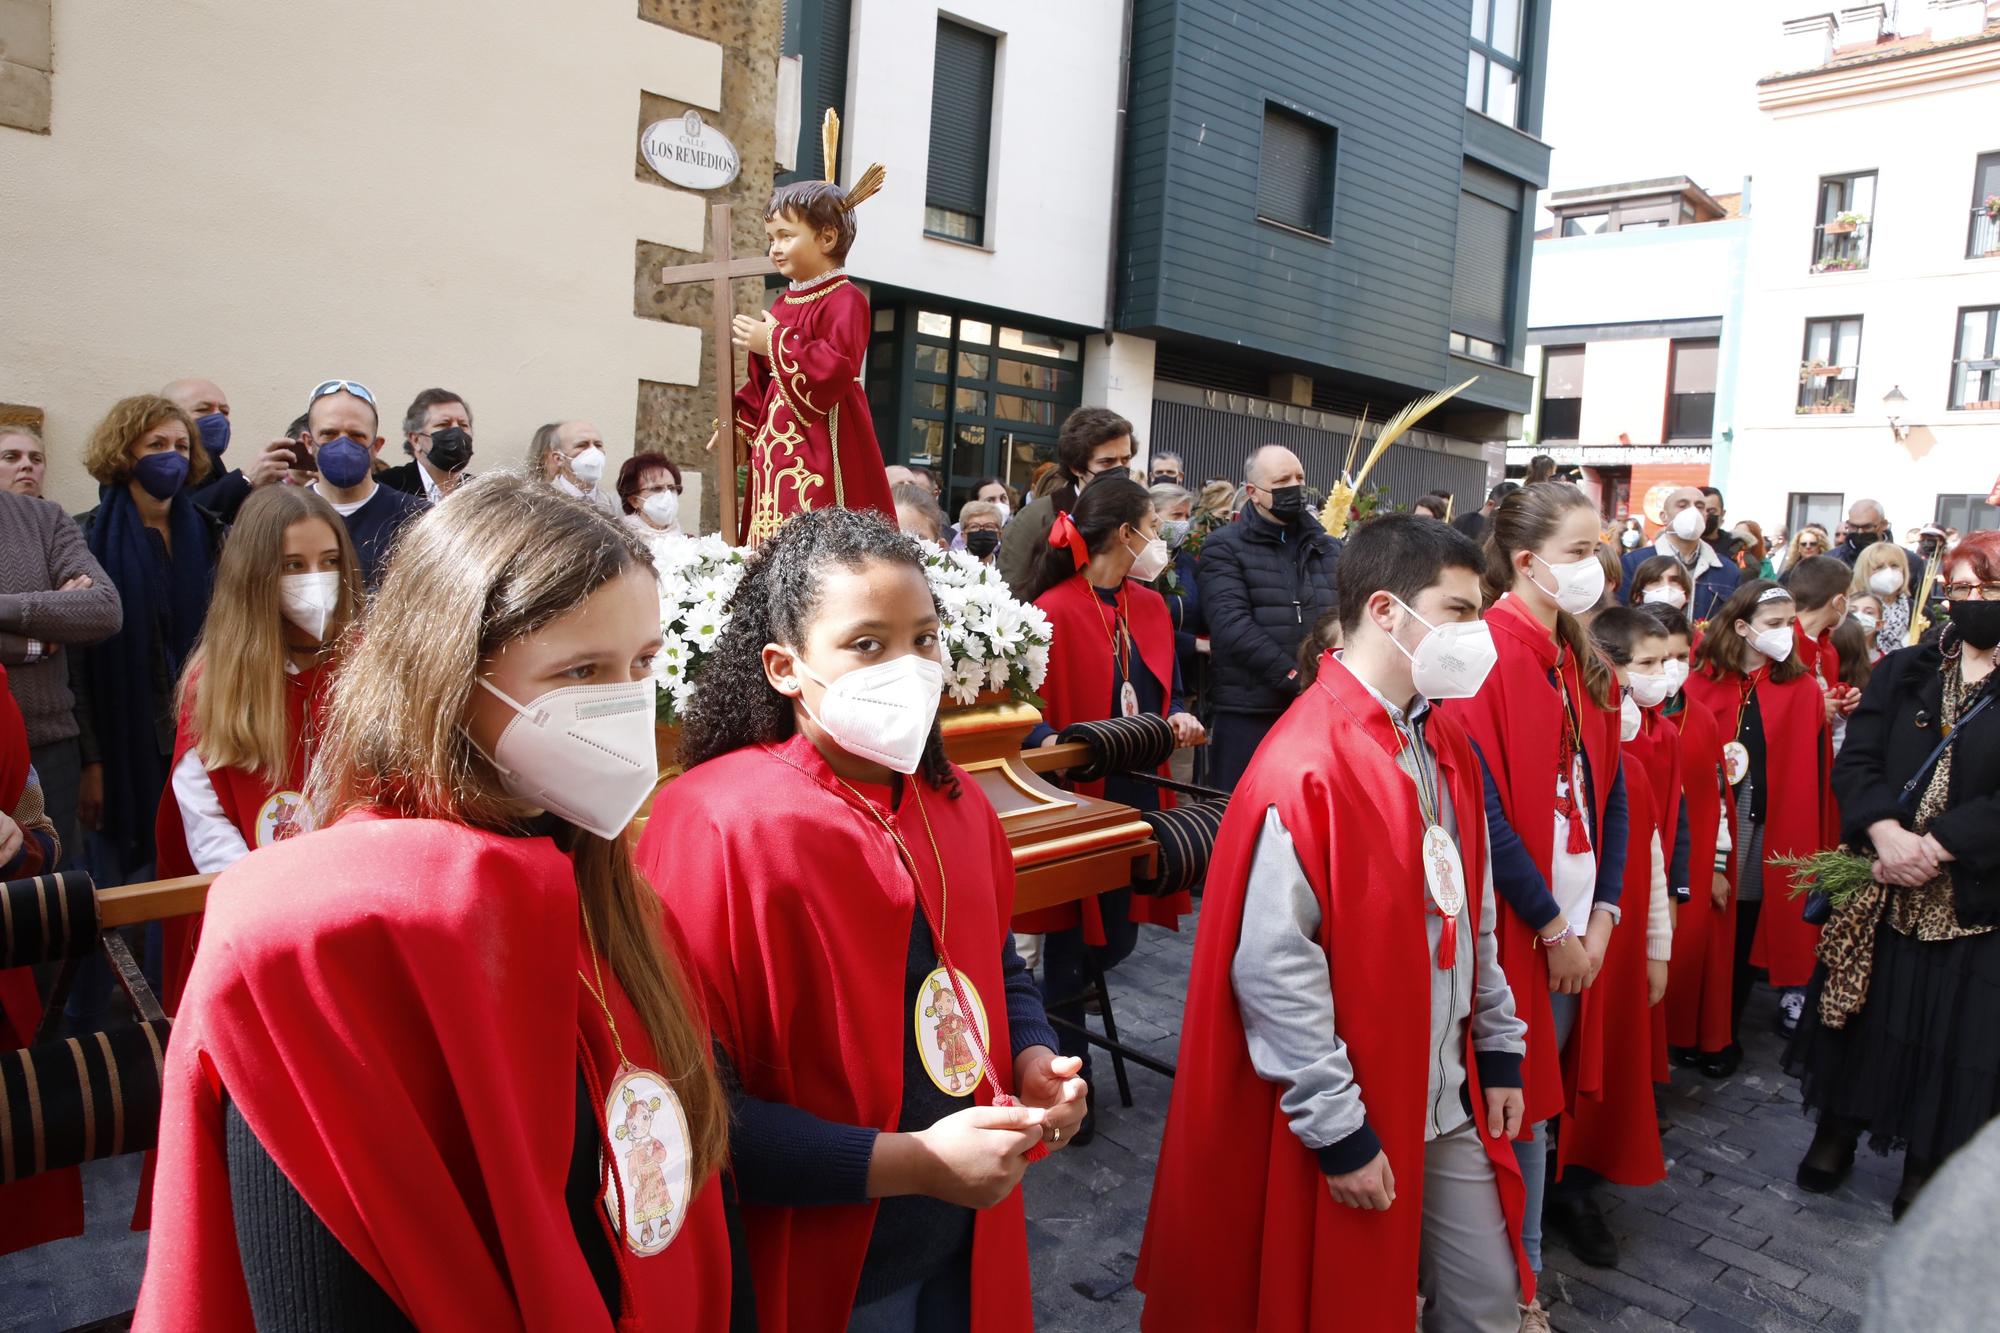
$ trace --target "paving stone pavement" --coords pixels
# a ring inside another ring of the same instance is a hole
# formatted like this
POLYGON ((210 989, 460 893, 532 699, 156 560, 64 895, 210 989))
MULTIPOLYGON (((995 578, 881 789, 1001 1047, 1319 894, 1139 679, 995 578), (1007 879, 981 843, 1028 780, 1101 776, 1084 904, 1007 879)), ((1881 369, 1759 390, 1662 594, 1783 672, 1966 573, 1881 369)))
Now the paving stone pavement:
MULTIPOLYGON (((1607 1188, 1604 1202, 1623 1254, 1616 1270, 1591 1269, 1554 1242, 1548 1246, 1543 1284, 1554 1327, 1567 1333, 1680 1329, 1711 1333, 1857 1329, 1866 1281, 1890 1227, 1888 1205, 1898 1182, 1900 1160, 1862 1151, 1850 1182, 1827 1198, 1806 1195, 1791 1180, 1811 1135, 1794 1083, 1777 1069, 1780 1042, 1766 1023, 1775 1001, 1761 993, 1751 1001, 1749 1057, 1736 1077, 1716 1083, 1679 1068, 1662 1104, 1670 1178, 1648 1189, 1607 1188)), ((1137 1329, 1142 1300, 1131 1285, 1169 1093, 1169 1080, 1132 1066, 1133 1108, 1119 1106, 1109 1060, 1099 1052, 1094 1070, 1102 1090, 1098 1138, 1087 1147, 1061 1151, 1029 1173, 1027 1198, 1037 1326, 1046 1333, 1116 1333, 1137 1329)), ((0 1260, 0 1333, 54 1333, 133 1308, 144 1260, 144 1237, 125 1230, 137 1179, 137 1157, 93 1165, 86 1174, 89 1233, 0 1260)), ((1112 973, 1113 1011, 1129 1043, 1170 1062, 1174 1057, 1193 933, 1147 929, 1134 955, 1112 973)))

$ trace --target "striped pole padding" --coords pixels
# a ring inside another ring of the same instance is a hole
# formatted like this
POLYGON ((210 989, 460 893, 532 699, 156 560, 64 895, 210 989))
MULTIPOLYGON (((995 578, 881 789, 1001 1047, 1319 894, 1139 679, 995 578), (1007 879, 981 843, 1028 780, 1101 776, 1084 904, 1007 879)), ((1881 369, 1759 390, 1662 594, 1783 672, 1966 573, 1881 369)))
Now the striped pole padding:
POLYGON ((1157 870, 1153 878, 1133 881, 1132 890, 1139 895, 1163 897, 1186 891, 1201 889, 1228 801, 1219 799, 1186 803, 1169 810, 1141 812, 1140 816, 1152 828, 1159 850, 1157 870))
POLYGON ((1059 733, 1061 743, 1084 743, 1091 747, 1094 756, 1088 766, 1074 770, 1071 776, 1077 781, 1096 782, 1113 773, 1154 773, 1169 760, 1176 747, 1174 732, 1165 717, 1154 713, 1072 724, 1059 733))
POLYGON ((99 936, 98 906, 91 878, 82 872, 66 872, 0 882, 0 969, 88 956, 96 950, 99 936))
POLYGON ((0 1052, 0 1185, 58 1169, 156 1146, 162 1099, 163 1062, 171 1023, 160 1020, 0 1052))

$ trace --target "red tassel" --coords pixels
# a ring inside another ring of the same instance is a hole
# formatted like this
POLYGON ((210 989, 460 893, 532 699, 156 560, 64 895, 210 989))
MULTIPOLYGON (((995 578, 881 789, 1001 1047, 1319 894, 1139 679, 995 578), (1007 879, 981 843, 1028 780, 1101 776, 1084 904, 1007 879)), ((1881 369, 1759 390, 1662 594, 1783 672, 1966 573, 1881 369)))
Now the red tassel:
MULTIPOLYGON (((1030 1164, 1044 1160, 1051 1154, 1046 1142, 1038 1142, 1024 1153, 1024 1160, 1030 1164)), ((1002 1092, 995 1094, 992 1104, 999 1107, 1017 1106, 1023 1104, 1012 1094, 1002 1092)))
POLYGON ((1585 826, 1585 817, 1581 808, 1572 801, 1572 808, 1568 814, 1568 832, 1566 850, 1573 855, 1588 854, 1592 849, 1585 826))
POLYGON ((1442 927, 1437 959, 1438 970, 1451 970, 1455 965, 1458 921, 1456 915, 1442 916, 1442 927))

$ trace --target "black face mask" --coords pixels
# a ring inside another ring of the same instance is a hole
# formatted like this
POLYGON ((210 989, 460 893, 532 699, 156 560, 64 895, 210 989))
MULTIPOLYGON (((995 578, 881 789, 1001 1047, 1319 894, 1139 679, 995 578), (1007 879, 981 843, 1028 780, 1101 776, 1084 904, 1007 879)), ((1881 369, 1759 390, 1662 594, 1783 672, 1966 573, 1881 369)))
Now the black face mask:
POLYGON ((1990 650, 2000 645, 2000 602, 1964 600, 1951 602, 1949 609, 1949 620, 1964 643, 1981 650, 1990 650))
POLYGON ((1165 472, 1152 474, 1151 484, 1158 485, 1181 485, 1181 479, 1175 475, 1165 472))
POLYGON ((1879 538, 1881 534, 1873 531, 1860 531, 1850 530, 1847 535, 1846 540, 1849 545, 1858 550, 1874 544, 1879 538))
POLYGON ((472 439, 462 427, 452 426, 436 430, 431 434, 427 457, 434 468, 449 473, 459 472, 467 466, 472 453, 472 439))
POLYGON ((1706 517, 1705 528, 1705 536, 1711 538, 1719 536, 1721 519, 1719 515, 1711 514, 1706 517))
POLYGON ((1306 509, 1305 489, 1302 483, 1270 489, 1268 493, 1271 497, 1270 508, 1274 516, 1281 522, 1289 524, 1297 519, 1306 509))
POLYGON ((984 559, 992 555, 999 547, 1001 538, 999 533, 988 530, 977 530, 966 533, 965 538, 966 550, 977 558, 984 559))

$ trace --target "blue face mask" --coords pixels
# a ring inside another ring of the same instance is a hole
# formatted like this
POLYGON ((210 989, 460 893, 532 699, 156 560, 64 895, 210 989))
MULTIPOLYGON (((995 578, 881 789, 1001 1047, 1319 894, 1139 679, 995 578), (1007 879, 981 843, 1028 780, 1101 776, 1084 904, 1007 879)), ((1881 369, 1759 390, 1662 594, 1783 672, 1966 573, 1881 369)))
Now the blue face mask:
POLYGON ((221 413, 211 413, 195 419, 203 445, 213 454, 219 456, 224 453, 231 439, 231 426, 229 418, 221 413))
POLYGON ((187 456, 171 450, 144 455, 134 463, 133 475, 143 489, 156 500, 167 500, 180 491, 189 474, 190 464, 187 456))
POLYGON ((372 460, 370 450, 351 437, 344 435, 318 446, 316 458, 320 474, 333 486, 342 489, 354 487, 368 476, 372 460))

